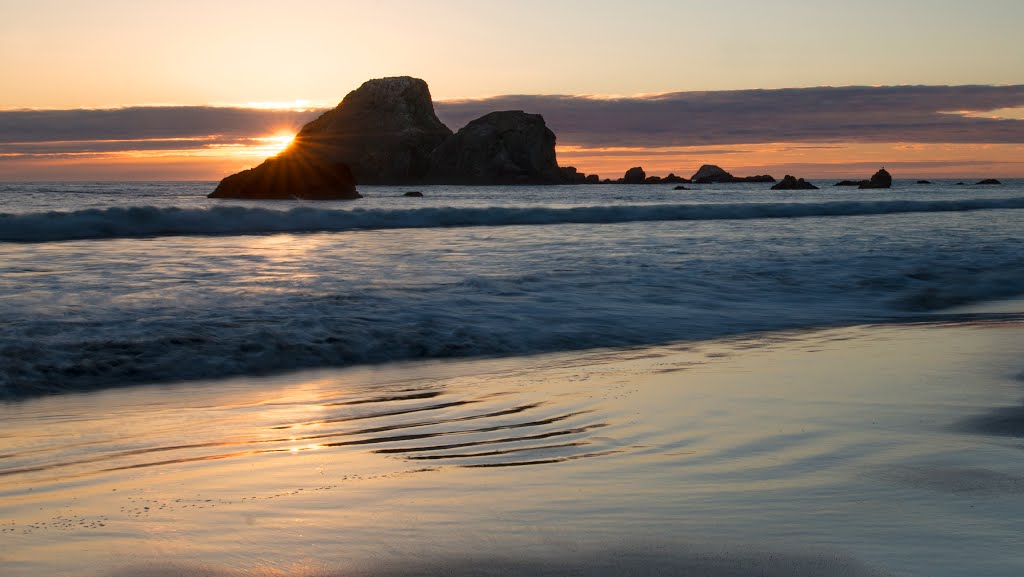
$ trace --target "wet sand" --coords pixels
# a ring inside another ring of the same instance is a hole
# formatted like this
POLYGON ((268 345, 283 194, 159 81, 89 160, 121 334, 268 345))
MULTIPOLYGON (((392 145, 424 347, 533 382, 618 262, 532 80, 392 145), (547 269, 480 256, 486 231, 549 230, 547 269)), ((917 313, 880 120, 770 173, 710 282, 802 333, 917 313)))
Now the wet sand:
POLYGON ((0 406, 0 568, 9 576, 70 575, 560 575, 837 575, 1004 576, 1024 574, 1024 505, 1022 319, 1014 312, 988 310, 946 315, 936 322, 771 333, 726 340, 502 359, 418 363, 115 390, 37 399, 0 406))

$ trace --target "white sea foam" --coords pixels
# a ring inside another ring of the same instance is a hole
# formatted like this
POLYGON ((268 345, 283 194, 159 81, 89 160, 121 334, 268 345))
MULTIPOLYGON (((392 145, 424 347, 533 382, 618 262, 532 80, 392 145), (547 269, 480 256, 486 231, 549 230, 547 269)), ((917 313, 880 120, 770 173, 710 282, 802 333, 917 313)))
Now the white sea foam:
POLYGON ((416 228, 620 223, 662 221, 699 221, 833 217, 1010 209, 1024 209, 1024 197, 1007 198, 938 200, 895 200, 815 202, 622 205, 557 208, 541 207, 441 207, 402 209, 363 209, 337 210, 302 207, 280 210, 234 206, 217 206, 206 209, 143 206, 22 214, 0 214, 0 242, 43 242, 82 239, 130 238, 170 235, 228 235, 291 232, 328 232, 416 228))

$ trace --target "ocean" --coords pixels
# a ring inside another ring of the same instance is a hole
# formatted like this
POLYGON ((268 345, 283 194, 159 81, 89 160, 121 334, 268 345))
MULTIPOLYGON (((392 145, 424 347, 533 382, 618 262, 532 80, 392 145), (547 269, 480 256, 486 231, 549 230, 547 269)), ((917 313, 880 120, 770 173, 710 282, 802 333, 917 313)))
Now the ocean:
POLYGON ((857 190, 820 181, 818 191, 770 191, 767 185, 599 185, 532 187, 359 187, 364 199, 347 202, 211 200, 209 182, 97 183, 0 183, 0 573, 7 575, 230 575, 595 574, 1016 576, 1024 573, 1024 409, 1020 408, 1024 307, 1024 179, 995 186, 898 180, 890 190, 857 190))

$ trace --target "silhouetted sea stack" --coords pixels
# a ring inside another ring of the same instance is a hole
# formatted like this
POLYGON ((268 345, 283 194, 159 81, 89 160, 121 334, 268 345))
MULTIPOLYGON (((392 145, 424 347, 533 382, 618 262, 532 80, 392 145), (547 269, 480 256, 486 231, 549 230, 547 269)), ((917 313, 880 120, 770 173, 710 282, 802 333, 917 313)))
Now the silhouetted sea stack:
POLYGON ((867 181, 859 184, 859 188, 864 189, 887 189, 891 187, 892 183, 892 178, 889 172, 882 168, 877 172, 867 181))
POLYGON ((877 172, 868 180, 855 181, 845 180, 835 183, 835 186, 856 186, 862 189, 886 189, 891 187, 892 183, 892 176, 883 168, 877 172))
POLYGON ((622 180, 623 184, 643 184, 646 179, 646 174, 642 167, 634 167, 627 170, 622 180))
POLYGON ((999 180, 995 179, 985 179, 975 184, 980 185, 1000 185, 1002 184, 999 180))
POLYGON ((449 184, 557 184, 562 182, 562 172, 557 164, 555 152, 555 135, 546 125, 542 116, 521 111, 503 111, 491 113, 472 121, 438 146, 431 156, 431 166, 428 181, 449 184))
POLYGON ((731 182, 735 177, 723 169, 715 165, 702 165, 691 177, 691 181, 695 183, 702 184, 725 182, 731 182))
POLYGON ((295 145, 309 149, 314 154, 348 164, 360 184, 398 184, 406 182, 420 182, 430 169, 431 153, 453 132, 436 117, 427 83, 422 80, 409 77, 393 77, 368 81, 347 95, 338 106, 304 126, 295 138, 295 145))
POLYGON ((796 177, 789 175, 785 175, 785 177, 777 184, 771 187, 772 190, 818 190, 818 187, 806 181, 802 178, 797 179, 796 177))
POLYGON ((773 183, 777 180, 769 175, 761 175, 742 177, 737 177, 715 165, 702 165, 695 174, 691 177, 691 181, 698 184, 742 183, 773 183))
POLYGON ((670 173, 660 181, 665 184, 687 184, 691 183, 691 180, 686 178, 680 177, 672 173, 670 173))
POLYGON ((224 178, 209 197, 216 198, 339 200, 348 200, 361 198, 355 187, 356 182, 349 167, 343 163, 331 161, 322 157, 308 154, 304 149, 293 147, 277 156, 268 159, 258 166, 224 178))

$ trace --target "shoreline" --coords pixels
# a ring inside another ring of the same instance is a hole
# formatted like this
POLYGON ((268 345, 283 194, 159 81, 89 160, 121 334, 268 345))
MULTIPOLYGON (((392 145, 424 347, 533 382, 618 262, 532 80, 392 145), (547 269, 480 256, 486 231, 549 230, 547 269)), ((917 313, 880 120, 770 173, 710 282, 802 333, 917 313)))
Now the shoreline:
POLYGON ((999 435, 982 425, 1020 406, 1019 336, 1024 334, 1017 301, 975 307, 957 322, 948 320, 775 332, 692 343, 506 358, 421 362, 305 372, 282 376, 110 390, 2 405, 6 436, 18 443, 7 452, 0 515, 13 575, 161 575, 182 564, 209 575, 282 571, 299 576, 366 573, 420 574, 425 567, 445 568, 454 574, 496 564, 522 575, 542 567, 557 576, 584 569, 607 575, 622 567, 663 573, 697 566, 708 575, 812 575, 823 569, 838 575, 1015 575, 1024 567, 1011 551, 1024 475, 1017 433, 999 435), (968 536, 954 530, 959 522, 987 527, 968 536), (137 562, 124 569, 116 552, 131 551, 137 562), (19 462, 49 467, 10 474, 19 462), (148 533, 153 526, 174 528, 164 538, 148 533), (959 521, 935 525, 935 517, 959 521))

